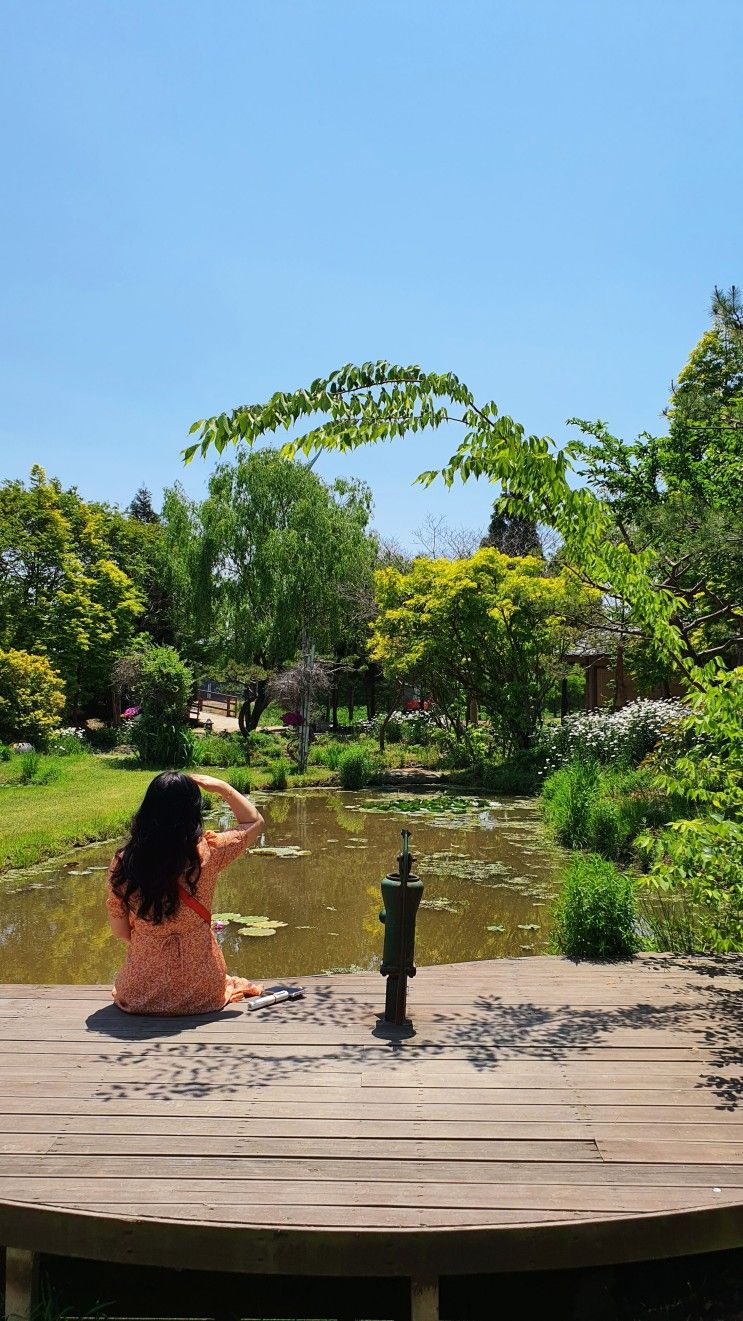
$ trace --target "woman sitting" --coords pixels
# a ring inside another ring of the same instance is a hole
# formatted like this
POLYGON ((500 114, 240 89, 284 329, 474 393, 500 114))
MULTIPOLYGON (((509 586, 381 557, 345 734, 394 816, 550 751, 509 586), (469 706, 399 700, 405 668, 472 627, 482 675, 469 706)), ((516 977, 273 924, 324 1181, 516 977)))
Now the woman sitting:
POLYGON ((129 840, 112 860, 108 878, 107 908, 112 934, 128 943, 127 957, 114 982, 113 997, 120 1009, 137 1014, 173 1015, 206 1013, 260 992, 263 988, 243 978, 228 975, 222 953, 211 928, 211 905, 219 872, 242 853, 262 832, 264 820, 249 800, 228 784, 213 777, 164 772, 152 781, 133 821, 129 840), (236 828, 220 833, 203 830, 201 789, 221 795, 236 817, 236 828))

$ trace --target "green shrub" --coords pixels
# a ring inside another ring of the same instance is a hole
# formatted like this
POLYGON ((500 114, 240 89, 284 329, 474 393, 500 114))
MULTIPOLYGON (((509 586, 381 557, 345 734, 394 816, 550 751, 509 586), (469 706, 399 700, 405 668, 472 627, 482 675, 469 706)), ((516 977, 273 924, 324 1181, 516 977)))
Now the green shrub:
POLYGON ((230 783, 239 793, 248 794, 251 789, 251 781, 250 772, 245 768, 234 768, 230 770, 228 778, 230 783))
POLYGON ((86 740, 83 729, 68 728, 56 731, 51 735, 48 741, 48 750, 56 756, 76 757, 90 754, 91 750, 86 740))
POLYGON ((477 768, 476 773, 478 781, 487 792, 506 795, 534 794, 539 786, 539 765, 535 754, 529 750, 515 754, 501 762, 483 761, 477 768))
POLYGON ((557 952, 573 959, 622 959, 632 957, 639 947, 637 906, 634 885, 631 878, 619 872, 613 864, 594 855, 574 859, 566 875, 561 893, 553 911, 553 942, 557 952))
POLYGON ((337 770, 342 756, 345 750, 344 746, 337 741, 333 740, 316 745, 310 749, 310 763, 323 766, 331 770, 337 770))
POLYGON ((370 781, 372 770, 372 762, 365 748, 358 745, 353 745, 342 750, 338 763, 339 780, 342 787, 349 790, 357 790, 366 786, 370 781))
POLYGON ((96 752, 112 752, 124 741, 128 742, 129 734, 122 726, 118 728, 108 725, 93 729, 87 729, 85 733, 85 742, 90 749, 96 752))
POLYGON ((690 713, 679 728, 675 739, 666 743, 654 756, 652 768, 659 793, 680 804, 664 830, 648 831, 637 839, 637 848, 650 870, 648 884, 660 893, 678 896, 695 911, 695 948, 726 952, 743 950, 743 666, 731 671, 721 671, 710 677, 704 689, 688 697, 690 713))
POLYGON ((287 741, 285 736, 279 733, 263 732, 260 728, 249 734, 246 747, 244 760, 255 765, 268 765, 275 760, 286 757, 287 741))
POLYGON ((157 767, 181 767, 194 764, 195 736, 185 723, 193 677, 190 670, 172 647, 154 647, 144 654, 138 683, 142 712, 132 721, 130 737, 143 765, 157 767))
POLYGON ((543 794, 545 818, 553 830, 558 843, 569 848, 588 848, 590 833, 589 825, 591 809, 598 796, 599 766, 595 761, 577 760, 551 775, 544 785, 543 794))
POLYGON ((289 778, 290 764, 286 758, 279 758, 272 762, 269 767, 269 778, 268 787, 274 790, 284 790, 288 788, 289 782, 289 778))
POLYGON ((543 796, 545 817, 559 843, 565 847, 583 849, 617 860, 632 856, 635 837, 647 825, 657 826, 668 820, 675 808, 673 798, 658 794, 650 771, 614 770, 603 768, 595 761, 577 760, 553 773, 544 783, 543 796))
POLYGON ((59 725, 65 702, 63 681, 46 657, 19 650, 0 651, 0 738, 4 741, 28 741, 43 747, 52 733, 59 725))
POLYGON ((19 782, 22 784, 31 784, 41 768, 41 757, 39 753, 35 751, 30 751, 21 755, 19 762, 19 782))
POLYGON ((19 783, 26 785, 33 785, 40 786, 52 783, 60 779, 61 775, 61 767, 58 762, 41 756, 37 751, 31 751, 21 755, 19 769, 19 783))
POLYGON ((224 735, 206 734, 195 738, 195 758, 201 766, 229 767, 234 766, 244 766, 248 759, 248 747, 241 734, 231 734, 224 735))
POLYGON ((196 739, 192 731, 179 720, 143 711, 141 715, 132 721, 130 737, 141 765, 155 768, 186 767, 194 764, 196 739))
POLYGON ((12 757, 14 755, 11 748, 6 744, 0 742, 0 762, 8 762, 12 757))

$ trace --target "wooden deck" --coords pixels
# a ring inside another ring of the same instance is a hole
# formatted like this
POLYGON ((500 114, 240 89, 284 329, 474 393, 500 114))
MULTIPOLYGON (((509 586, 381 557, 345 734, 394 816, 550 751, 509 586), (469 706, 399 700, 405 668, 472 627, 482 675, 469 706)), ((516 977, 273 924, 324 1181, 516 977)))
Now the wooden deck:
POLYGON ((404 1276, 417 1280, 417 1316, 435 1316, 435 1281, 440 1275, 550 1268, 666 1256, 743 1245, 743 960, 643 955, 632 964, 576 965, 560 959, 534 958, 422 969, 410 988, 411 1032, 386 1029, 379 1019, 385 986, 377 973, 305 979, 306 1000, 252 1015, 239 1007, 201 1019, 130 1019, 111 1006, 105 989, 73 986, 0 987, 0 1242, 25 1253, 39 1251, 116 1261, 255 1273, 404 1276))

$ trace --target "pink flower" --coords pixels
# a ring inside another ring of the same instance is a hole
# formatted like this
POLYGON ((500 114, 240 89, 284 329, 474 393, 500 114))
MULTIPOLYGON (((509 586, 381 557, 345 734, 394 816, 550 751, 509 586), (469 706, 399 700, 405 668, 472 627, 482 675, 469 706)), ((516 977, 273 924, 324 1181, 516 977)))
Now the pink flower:
POLYGON ((130 719, 135 717, 140 714, 141 708, 140 706, 132 706, 123 711, 122 716, 123 719, 130 719))

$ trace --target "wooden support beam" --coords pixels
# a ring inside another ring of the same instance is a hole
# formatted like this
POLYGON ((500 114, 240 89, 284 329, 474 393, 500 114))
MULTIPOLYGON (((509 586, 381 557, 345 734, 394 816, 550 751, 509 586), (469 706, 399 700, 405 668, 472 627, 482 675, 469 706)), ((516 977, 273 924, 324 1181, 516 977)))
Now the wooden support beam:
POLYGON ((5 1283, 4 1314, 5 1318, 18 1318, 22 1321, 28 1321, 36 1304, 38 1289, 38 1255, 27 1250, 8 1247, 5 1251, 5 1283))
POLYGON ((439 1321, 439 1283, 438 1278, 414 1278, 410 1281, 410 1321, 439 1321))

